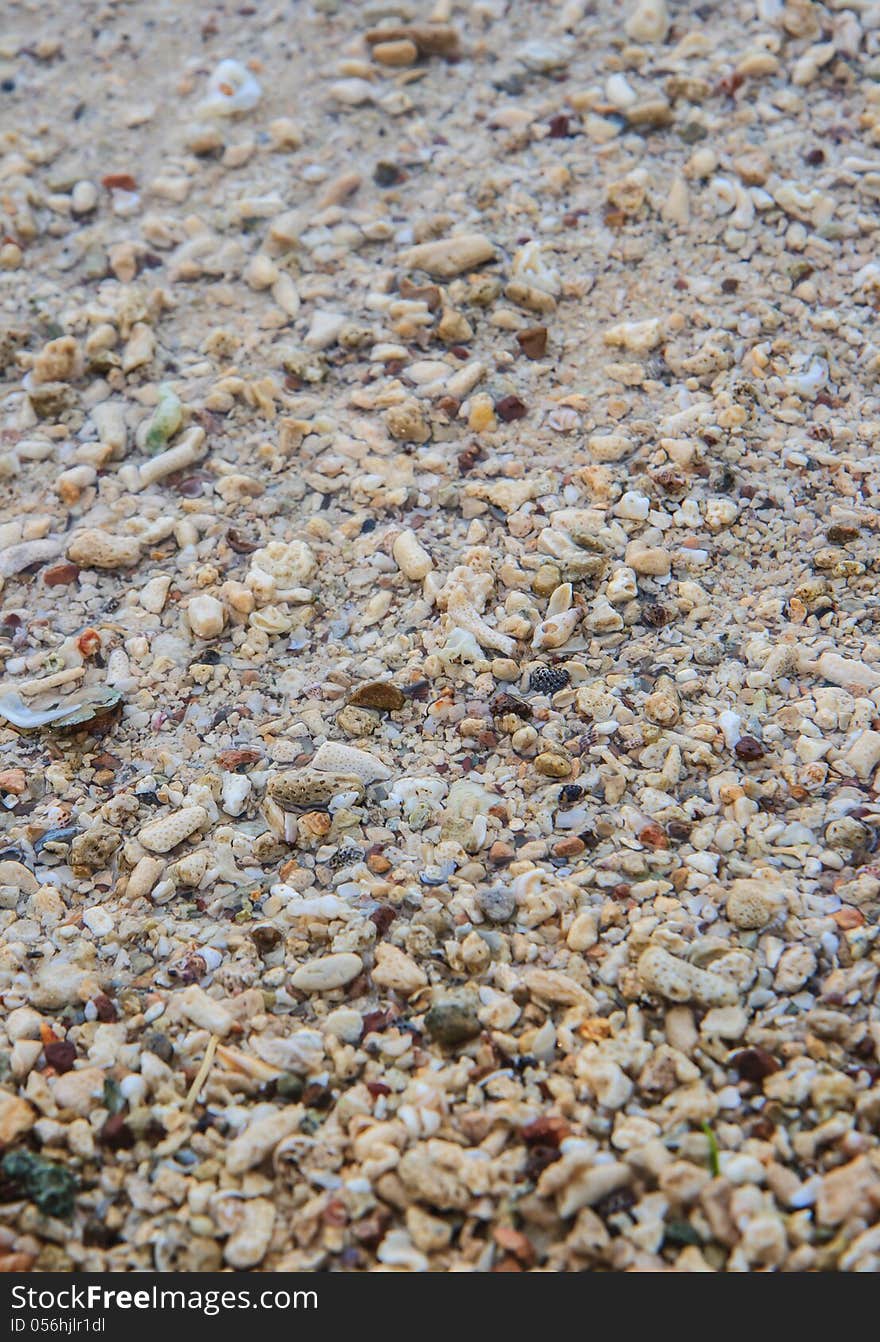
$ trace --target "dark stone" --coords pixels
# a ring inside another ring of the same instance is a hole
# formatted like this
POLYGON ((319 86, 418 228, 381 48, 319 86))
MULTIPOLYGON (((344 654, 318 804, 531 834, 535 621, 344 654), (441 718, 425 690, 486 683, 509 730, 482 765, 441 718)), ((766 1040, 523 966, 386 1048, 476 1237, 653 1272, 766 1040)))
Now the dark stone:
POLYGON ((503 923, 509 921, 513 916, 516 910, 517 904, 515 896, 509 888, 502 886, 498 886, 489 889, 479 891, 477 895, 477 903, 481 911, 488 920, 495 923, 503 923))
POLYGON ((443 998, 435 1002, 425 1015, 425 1027, 428 1033, 435 1042, 452 1046, 464 1043, 480 1034, 482 1028, 476 1014, 476 1003, 472 998, 463 996, 443 998))

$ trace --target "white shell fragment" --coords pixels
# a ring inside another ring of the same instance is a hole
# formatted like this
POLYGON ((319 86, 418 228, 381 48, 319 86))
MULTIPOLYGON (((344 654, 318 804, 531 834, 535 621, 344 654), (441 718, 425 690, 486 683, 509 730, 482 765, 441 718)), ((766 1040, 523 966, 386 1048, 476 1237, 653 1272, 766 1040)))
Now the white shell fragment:
POLYGON ((255 76, 239 60, 225 59, 219 63, 210 77, 206 96, 196 107, 197 114, 210 117, 221 116, 231 116, 253 110, 262 98, 262 89, 255 76))

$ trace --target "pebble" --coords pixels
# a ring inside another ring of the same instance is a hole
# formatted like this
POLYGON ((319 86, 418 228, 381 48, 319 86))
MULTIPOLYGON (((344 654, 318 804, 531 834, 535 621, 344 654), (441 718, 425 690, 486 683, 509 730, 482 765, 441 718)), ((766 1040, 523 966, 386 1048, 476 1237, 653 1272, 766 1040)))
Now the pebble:
POLYGON ((0 552, 0 579, 11 577, 34 566, 46 563, 56 558, 62 551, 61 542, 49 538, 41 540, 26 541, 19 544, 9 545, 0 552))
POLYGON ((817 667, 818 673, 828 682, 849 689, 872 691, 880 686, 880 672, 861 661, 830 652, 825 652, 818 658, 817 667))
POLYGON ((863 780, 871 778, 880 763, 880 732, 869 729, 864 729, 858 733, 853 743, 842 757, 855 776, 863 780))
POLYGON ((450 278, 467 271, 473 270, 487 262, 495 259, 495 246, 483 234, 463 234, 451 238, 420 244, 405 251, 400 258, 401 265, 411 270, 423 270, 437 278, 450 278))
POLYGON ((187 620, 190 628, 197 637, 204 639, 215 638, 221 634, 225 626, 226 615, 222 602, 209 595, 200 595, 189 600, 186 609, 187 620))
POLYGON ((363 961, 359 955, 347 951, 314 959, 300 966, 293 975, 291 980, 293 987, 302 992, 309 993, 330 991, 344 986, 359 975, 363 967, 363 961))
POLYGON ((418 49, 415 43, 407 38, 394 41, 380 42, 374 45, 372 49, 373 58, 382 64, 394 67, 405 67, 414 64, 418 58, 418 49))
POLYGON ((572 771, 571 761, 562 754, 548 751, 540 754, 534 759, 535 767, 538 773, 551 778, 561 779, 569 777, 572 771))
POLYGON ((37 1119, 37 1113, 27 1101, 3 1089, 0 1093, 0 1144, 7 1148, 32 1129, 37 1119))
POLYGON ((400 711, 406 705, 406 696, 395 686, 387 682, 370 682, 358 687, 349 697, 349 704, 359 707, 374 709, 386 712, 400 711))
POLYGON ((205 991, 196 985, 191 985, 180 992, 176 999, 176 1007, 187 1019, 200 1028, 206 1029, 212 1034, 222 1038, 230 1032, 234 1023, 231 1013, 218 1001, 209 996, 205 991))
POLYGON ((99 939, 106 937, 113 931, 114 921, 111 915, 105 910, 99 907, 93 907, 85 910, 83 914, 83 924, 99 939))
POLYGON ((235 1219, 233 1232, 227 1240, 224 1249, 224 1261, 235 1270, 242 1271, 256 1267, 264 1258, 269 1247, 276 1220, 276 1210, 271 1201, 264 1198, 255 1198, 238 1204, 238 1214, 235 1219))
POLYGON ((480 1034, 482 1028, 477 1013, 477 1003, 466 994, 460 993, 436 998, 426 1013, 424 1018, 425 1028, 431 1038, 443 1045, 452 1047, 466 1043, 480 1034))
POLYGON ((365 39, 373 47, 374 53, 376 45, 389 42, 411 42, 422 56, 440 55, 447 57, 456 55, 459 49, 460 39, 459 32, 454 26, 439 20, 427 22, 417 22, 373 28, 366 32, 365 39))
POLYGON ((372 972, 373 982, 381 988, 390 989, 400 993, 404 996, 409 996, 427 984, 427 977, 423 969, 409 956, 392 944, 386 942, 377 947, 374 968, 372 972))
POLYGON ((297 1105, 281 1110, 272 1109, 252 1118, 243 1129, 226 1147, 224 1162, 226 1171, 233 1176, 242 1174, 260 1164, 281 1142, 299 1129, 303 1112, 297 1105))
POLYGON ((71 210, 76 215, 85 215, 94 211, 98 203, 98 191, 94 183, 88 180, 80 180, 75 185, 71 193, 71 210))
POLYGON ((432 570, 434 566, 430 556, 412 531, 404 530, 395 539, 393 547, 394 558, 399 568, 410 581, 422 581, 432 570))
POLYGON ((495 923, 506 923, 515 915, 517 904, 516 896, 508 887, 497 886, 478 891, 477 902, 480 909, 488 921, 495 923))
POLYGON ((639 0, 627 18, 624 28, 627 36, 636 42, 657 44, 665 42, 670 24, 670 18, 665 0, 639 0))

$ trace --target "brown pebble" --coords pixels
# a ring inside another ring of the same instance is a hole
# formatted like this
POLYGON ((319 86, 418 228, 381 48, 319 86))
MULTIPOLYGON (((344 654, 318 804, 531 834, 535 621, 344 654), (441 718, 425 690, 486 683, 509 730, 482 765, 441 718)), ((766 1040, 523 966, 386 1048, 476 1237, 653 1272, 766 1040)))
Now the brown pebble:
POLYGON ((234 528, 228 528, 226 535, 227 543, 235 553, 244 555, 255 552, 259 547, 257 543, 243 536, 234 528))
POLYGON ((62 1074, 71 1071, 77 1058, 77 1052, 74 1044, 67 1041, 57 1041, 45 1045, 44 1052, 47 1063, 57 1072, 62 1074))
POLYGON ((521 1136, 528 1145, 540 1145, 558 1148, 560 1144, 569 1134, 569 1125, 560 1115, 544 1114, 524 1125, 521 1130, 521 1136))
POLYGON ((270 952, 278 945, 282 938, 282 932, 272 924, 259 924, 251 929, 250 935, 261 956, 270 952))
POLYGON ((527 408, 524 402, 518 397, 514 395, 508 395, 496 402, 494 408, 498 416, 506 423, 516 421, 525 417, 527 413, 527 408))
POLYGON ((438 285, 430 284, 419 284, 404 276, 399 282, 398 291, 401 297, 405 299, 425 302, 430 312, 437 311, 441 306, 443 298, 442 292, 438 285))
MULTIPOLYGON (((543 326, 535 326, 522 331, 517 334, 516 338, 522 352, 531 360, 537 360, 543 357, 547 348, 548 336, 547 328, 543 326)), ((496 409, 500 412, 500 407, 496 407, 496 409)))
POLYGON ((536 1255, 534 1247, 524 1234, 509 1226, 502 1225, 494 1227, 493 1236, 499 1247, 510 1254, 525 1266, 530 1266, 534 1263, 536 1255))
POLYGON ((418 50, 414 42, 407 38, 393 41, 380 42, 373 45, 372 54, 374 58, 382 64, 391 67, 403 67, 413 65, 418 58, 418 50))
POLYGON ((121 190, 129 192, 134 192, 137 188, 136 179, 128 173, 112 173, 104 176, 101 180, 102 184, 106 189, 113 190, 121 190))
POLYGON ((866 921, 865 917, 860 910, 852 906, 844 906, 830 916, 841 930, 851 930, 857 927, 864 925, 866 921))
POLYGON ((669 840, 665 832, 658 824, 651 822, 639 831, 639 840, 644 846, 654 850, 665 849, 669 848, 669 840))
POLYGON ((218 766, 223 770, 229 772, 241 772, 249 766, 257 763, 262 757, 262 751, 241 748, 221 751, 216 758, 218 766))
POLYGON ((365 35, 367 43, 372 47, 382 43, 409 41, 415 45, 420 55, 434 55, 451 56, 456 54, 459 48, 459 32, 449 24, 424 22, 391 27, 381 27, 368 30, 365 35))
POLYGON ((388 682, 375 681, 362 684, 349 696, 348 703, 352 706, 370 708, 388 712, 397 711, 404 707, 406 698, 400 689, 388 682))
POLYGON ((576 836, 569 836, 557 842, 553 848, 553 855, 559 857, 571 857, 579 855, 586 850, 586 845, 583 840, 576 836))
POLYGON ((730 1059, 732 1064, 742 1079, 755 1083, 762 1081, 767 1077, 780 1070, 780 1064, 771 1054, 761 1047, 752 1047, 738 1052, 730 1059))
POLYGON ((117 1021, 118 1017, 118 1012, 115 1004, 106 994, 100 994, 92 1000, 99 1020, 103 1023, 113 1023, 117 1021))
POLYGON ((71 562, 60 562, 45 568, 42 572, 42 578, 45 585, 51 587, 68 585, 76 581, 80 572, 79 566, 71 562))
POLYGON ((396 910, 390 906, 386 905, 381 905, 371 913, 370 918, 376 927, 379 938, 384 935, 396 919, 397 915, 396 910))
POLYGON ((485 451, 480 445, 474 442, 462 451, 458 456, 457 460, 460 473, 467 474, 481 460, 485 457, 485 451))
POLYGON ((113 1114, 106 1120, 99 1133, 99 1140, 101 1145, 115 1151, 129 1149, 135 1145, 135 1136, 122 1114, 113 1114))

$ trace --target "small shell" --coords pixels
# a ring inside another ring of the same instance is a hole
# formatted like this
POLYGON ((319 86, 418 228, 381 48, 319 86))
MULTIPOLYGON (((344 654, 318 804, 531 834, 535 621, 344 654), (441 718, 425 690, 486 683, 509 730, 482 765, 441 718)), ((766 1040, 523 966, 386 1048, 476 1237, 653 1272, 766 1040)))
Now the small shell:
POLYGON ((823 359, 815 356, 807 366, 797 373, 793 373, 786 378, 786 389, 796 395, 803 400, 813 400, 827 383, 829 374, 828 363, 823 359))
POLYGON ((169 965, 167 972, 168 978, 177 983, 190 984, 208 976, 216 970, 222 962, 223 958, 221 953, 213 947, 207 946, 200 949, 169 965))
POLYGON ((580 609, 571 606, 572 589, 570 584, 564 584, 555 589, 550 599, 547 617, 536 627, 531 646, 535 649, 556 648, 565 644, 571 636, 580 618, 580 609))
POLYGON ((290 844, 295 843, 298 835, 298 820, 296 815, 291 812, 281 808, 270 796, 264 799, 262 808, 264 816, 271 830, 283 841, 290 844))
POLYGON ((292 626, 292 618, 279 607, 274 605, 268 605, 252 613, 248 619, 248 625, 267 634, 277 636, 289 632, 292 626))
POLYGON ((415 245, 400 255, 400 263, 408 269, 423 270, 436 277, 448 278, 472 269, 495 258, 495 247, 485 236, 480 234, 466 234, 415 245))
POLYGON ((399 805, 417 800, 428 798, 438 801, 445 797, 449 787, 443 779, 432 777, 404 777, 396 781, 390 790, 388 800, 399 805))
POLYGON ((450 788, 446 806, 447 814, 456 818, 473 819, 478 816, 485 816, 492 805, 498 801, 498 797, 477 783, 465 779, 454 782, 450 788))
POLYGON ((50 725, 60 731, 65 729, 87 724, 111 712, 119 703, 122 697, 120 691, 110 686, 97 686, 50 709, 42 710, 32 710, 13 692, 0 698, 0 715, 14 726, 24 730, 30 730, 50 725))
POLYGON ((556 616, 565 613, 572 607, 573 591, 571 583, 566 583, 557 587, 550 596, 547 612, 548 617, 556 616))

